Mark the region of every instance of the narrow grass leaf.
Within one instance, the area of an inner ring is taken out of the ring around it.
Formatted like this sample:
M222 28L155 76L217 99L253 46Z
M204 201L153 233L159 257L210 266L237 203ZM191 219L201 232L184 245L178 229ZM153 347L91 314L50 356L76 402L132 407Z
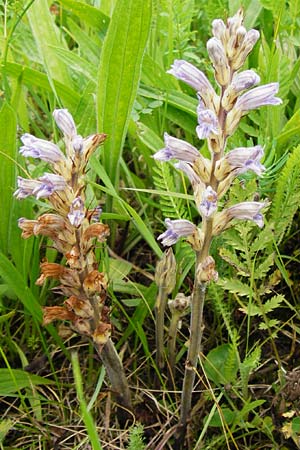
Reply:
M82 22L91 26L95 28L100 31L103 36L104 36L107 30L108 26L110 20L108 16L103 13L100 9L79 1L71 0L60 0L60 3L69 11L76 15Z
M90 442L92 446L93 450L102 450L102 449L94 420L89 410L84 397L81 372L77 353L73 352L71 357L76 391L82 414L82 418L86 427Z
M20 369L14 369L0 368L0 396L14 396L16 392L22 389L27 388L31 388L36 385L48 385L53 383L53 381L30 373Z
M108 134L108 138L104 146L103 158L105 170L116 188L119 183L119 160L126 134L133 104L137 92L143 55L147 41L151 22L151 0L119 0L115 7L101 53L97 93L97 106L98 130Z
M12 227L12 207L14 200L12 195L14 190L16 177L15 170L16 146L16 135L17 127L15 111L5 102L0 112L0 126L1 130L0 139L0 192L2 213L0 223L0 248L3 253L7 255L10 243L10 231Z
M57 27L54 22L54 17L56 16L51 15L47 0L36 0L32 6L28 11L27 14L32 32L39 52L40 57L43 62L46 72L51 80L55 79L68 86L72 86L72 80L68 72L67 65L59 59L53 46L58 47L66 48L62 36L59 36Z

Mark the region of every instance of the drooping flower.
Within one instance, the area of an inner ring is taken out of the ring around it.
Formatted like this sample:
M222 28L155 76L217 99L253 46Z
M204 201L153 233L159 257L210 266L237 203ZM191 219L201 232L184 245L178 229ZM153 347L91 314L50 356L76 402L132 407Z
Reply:
M58 147L58 146L52 143L42 139L37 138L30 134L26 133L21 137L21 141L25 145L20 148L20 154L26 157L38 158L49 163L56 163L65 159L64 155Z
M168 161L172 159L179 159L177 160L193 163L199 156L199 151L195 147L183 140L172 137L168 133L164 133L165 148L162 149L153 155L153 158L160 161Z
M215 37L212 38L207 41L207 51L215 69L215 74L217 82L222 86L227 85L230 79L230 69L228 64L228 60L226 55L224 46L223 46L221 41Z
M217 193L213 190L211 186L207 186L205 190L202 193L202 199L199 205L198 204L198 209L202 217L208 218L212 216L215 212L217 209L217 202L218 198Z
M156 238L161 241L164 246L170 246L176 243L180 237L185 237L190 236L198 229L195 225L189 221L184 219L174 220L168 218L164 220L167 227L166 231L160 235Z

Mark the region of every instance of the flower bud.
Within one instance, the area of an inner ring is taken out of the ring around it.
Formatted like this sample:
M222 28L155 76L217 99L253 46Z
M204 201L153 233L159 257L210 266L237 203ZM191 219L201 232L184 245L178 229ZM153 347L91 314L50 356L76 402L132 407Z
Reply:
M212 62L215 69L215 74L217 82L222 86L226 86L229 82L230 78L230 69L224 48L221 42L217 38L213 37L213 38L209 39L207 43L207 48L209 56Z
M197 269L196 276L198 283L207 283L211 281L217 281L218 279L218 273L215 269L215 263L214 259L210 256L207 256L204 261L200 264L198 265Z
M175 286L176 282L176 262L172 248L165 251L161 259L156 266L155 277L155 281L158 286L164 288L169 295L172 292Z
M62 132L67 139L72 140L77 134L76 126L73 119L72 115L69 113L67 109L57 109L53 111L53 116L55 120L58 127Z

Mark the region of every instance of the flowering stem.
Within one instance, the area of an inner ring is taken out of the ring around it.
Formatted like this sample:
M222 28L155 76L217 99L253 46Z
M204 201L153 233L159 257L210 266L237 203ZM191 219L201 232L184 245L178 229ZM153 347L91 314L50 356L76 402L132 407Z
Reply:
M168 346L169 364L171 373L174 378L175 372L176 350L176 341L178 326L179 321L181 317L181 316L180 312L176 311L172 313L171 321L170 322L168 335L169 337Z
M128 383L121 360L110 337L104 346L98 344L94 342L94 346L106 369L116 401L119 407L117 413L120 426L124 426L127 420L129 420L133 417L130 391Z
M164 356L164 319L167 300L168 296L168 292L166 288L160 285L158 295L156 300L155 311L155 315L156 321L155 319L156 331L156 362L159 369L163 369L165 361Z
M194 383L196 373L197 361L200 350L202 335L203 309L206 291L206 283L197 281L197 269L208 254L212 236L207 233L203 248L205 251L196 252L196 272L194 288L191 301L190 339L187 358L185 367L185 371L181 401L181 412L179 425L174 448L178 449L182 447L187 425L187 423L191 409L191 402Z

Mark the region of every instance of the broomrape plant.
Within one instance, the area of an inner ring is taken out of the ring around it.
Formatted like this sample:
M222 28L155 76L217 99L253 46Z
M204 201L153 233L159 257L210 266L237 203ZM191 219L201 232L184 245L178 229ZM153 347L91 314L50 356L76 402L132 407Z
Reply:
M210 153L210 159L206 158L192 145L184 141L165 134L165 147L155 154L154 158L160 161L178 160L173 166L186 174L192 185L196 207L202 220L201 227L187 220L165 220L167 230L157 238L165 246L173 246L182 236L189 242L195 253L196 261L194 285L191 300L190 339L183 383L180 418L177 435L177 447L181 447L191 410L191 402L203 327L203 309L208 282L217 280L218 274L215 268L215 262L210 253L210 248L213 238L234 225L234 219L252 221L261 229L264 224L262 212L268 204L268 200L243 202L224 209L219 209L220 201L227 194L234 179L239 175L249 170L259 175L263 174L264 168L260 161L264 153L260 145L244 148L236 148L225 153L228 138L235 132L242 117L251 110L267 105L278 105L283 102L276 95L280 87L276 82L256 87L261 78L252 70L240 71L248 55L252 50L259 37L259 32L254 29L247 31L243 25L243 12L241 8L235 16L228 19L226 24L220 19L214 20L212 24L213 37L207 41L207 50L214 69L214 77L219 89L217 93L203 72L185 60L176 60L168 73L185 82L197 91L199 101L197 109L198 122L196 133L199 139L206 139Z
M65 257L66 265L45 261L41 262L41 274L35 284L43 285L48 278L60 282L54 291L66 297L63 306L47 306L43 308L43 323L46 325L56 320L69 321L72 329L77 333L91 339L108 373L117 402L125 410L119 409L118 415L121 421L127 417L126 411L132 410L129 389L121 361L110 338L111 328L109 317L109 308L106 304L107 290L107 278L105 273L99 271L94 251L97 242L104 243L109 233L109 226L100 222L101 210L99 206L92 209L87 209L85 196L86 182L85 174L88 161L95 150L106 138L106 134L96 134L83 138L78 134L71 114L65 109L56 109L52 115L63 134L66 152L64 153L53 143L26 134L21 137L22 145L20 152L25 157L37 158L48 163L52 170L35 180L18 177L17 184L18 188L14 194L16 198L23 199L31 195L39 199L47 199L51 210L34 220L20 218L18 224L22 231L22 238L40 235L51 239L53 247Z

